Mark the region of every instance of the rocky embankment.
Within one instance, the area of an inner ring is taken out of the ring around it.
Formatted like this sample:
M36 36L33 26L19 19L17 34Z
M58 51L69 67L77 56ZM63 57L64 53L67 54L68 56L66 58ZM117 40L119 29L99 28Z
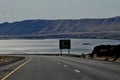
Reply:
M92 52L91 54L82 54L81 57L84 58L93 59L98 60L109 61L116 62L120 62L120 45L99 45L101 46L96 46Z

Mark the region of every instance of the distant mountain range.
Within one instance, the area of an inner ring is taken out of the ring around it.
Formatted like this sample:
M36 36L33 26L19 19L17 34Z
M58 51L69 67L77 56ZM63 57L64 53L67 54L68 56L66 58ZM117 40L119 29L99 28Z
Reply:
M0 24L0 38L31 38L29 39L36 38L96 38L113 39L120 39L120 16L116 16L118 17L107 18L99 19L82 19L74 20L70 19L56 20L26 20L18 22L9 23L7 22Z

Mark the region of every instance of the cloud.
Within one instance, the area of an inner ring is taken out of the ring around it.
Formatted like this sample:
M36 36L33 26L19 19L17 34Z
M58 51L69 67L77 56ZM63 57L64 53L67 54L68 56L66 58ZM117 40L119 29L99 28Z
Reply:
M0 14L0 18L2 17L6 17L4 15Z
M0 18L7 18L11 17L11 16L7 14L7 15L0 14Z

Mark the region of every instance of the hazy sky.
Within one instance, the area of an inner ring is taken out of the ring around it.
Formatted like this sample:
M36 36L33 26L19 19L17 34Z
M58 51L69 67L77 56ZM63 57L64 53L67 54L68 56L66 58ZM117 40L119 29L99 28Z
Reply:
M23 20L30 19L73 19L90 18L98 18L120 16L120 0L0 0L0 23L3 22L7 21L10 22Z

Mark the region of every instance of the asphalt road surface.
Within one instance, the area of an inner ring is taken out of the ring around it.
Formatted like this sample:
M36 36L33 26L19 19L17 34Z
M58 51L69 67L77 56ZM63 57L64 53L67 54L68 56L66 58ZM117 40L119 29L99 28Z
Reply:
M102 61L98 61L85 59L70 57L53 56L31 56L31 60L26 64L9 76L6 80L120 80L120 63L115 63Z

